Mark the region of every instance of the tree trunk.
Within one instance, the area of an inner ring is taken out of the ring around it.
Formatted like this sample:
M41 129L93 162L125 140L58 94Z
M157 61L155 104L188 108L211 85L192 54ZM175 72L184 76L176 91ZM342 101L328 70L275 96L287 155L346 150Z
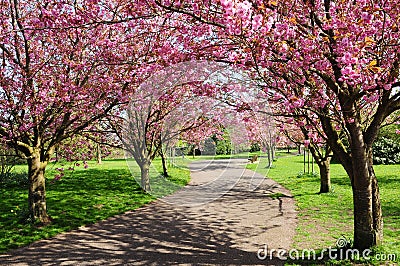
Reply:
M272 165L272 148L270 145L267 149L268 157L268 167L271 167Z
M328 144L338 158L340 162L345 169L351 181L353 196L354 220L354 243L353 247L360 250L370 249L373 247L381 244L383 239L383 226L378 184L375 177L371 160L371 147L366 146L372 144L377 132L371 134L367 137L363 134L363 130L359 122L359 111L354 108L355 104L344 94L340 96L341 108L346 120L353 119L354 121L350 122L346 122L346 128L348 132L348 148L345 147L338 134L334 129L331 119L324 116L320 117L324 131L327 135Z
M162 160L163 176L165 177L169 177L166 161L166 157L164 152L161 150L160 149L161 162Z
M372 200L374 229L376 232L376 245L381 245L383 242L383 221L381 205L379 188L378 183L378 181L375 175L376 174L373 174L372 179Z
M319 165L320 175L320 189L319 193L326 193L330 192L331 185L330 176L330 158L329 156L326 160L322 161L317 165Z
M27 160L28 164L29 190L29 194L28 198L29 204L29 212L30 216L35 222L38 221L44 225L48 224L51 222L50 218L47 213L46 204L45 176L45 169L48 162L42 162L39 154L34 154L31 158Z
M269 145L266 149L268 162L267 167L268 168L270 168L272 165L272 160L271 155L272 151L270 146Z
M150 185L150 181L149 174L150 164L149 162L145 162L145 163L140 164L141 176L141 185L142 189L146 192L148 192L151 190Z
M372 165L368 163L366 158L363 160L353 160L354 175L352 185L353 192L354 216L354 247L360 250L364 250L381 244L383 239L383 224L381 207L378 184Z
M374 228L377 233L377 245L381 245L383 241L383 221L381 205L380 199L380 195L378 181L373 168L373 156L372 149L371 147L368 151L368 167L369 173L372 179L371 181L372 185L372 198L373 216Z
M274 159L275 161L275 156L276 148L275 144L271 144L271 161L272 159L271 166L272 166Z
M101 148L100 144L97 144L96 148L97 164L102 164L102 159Z

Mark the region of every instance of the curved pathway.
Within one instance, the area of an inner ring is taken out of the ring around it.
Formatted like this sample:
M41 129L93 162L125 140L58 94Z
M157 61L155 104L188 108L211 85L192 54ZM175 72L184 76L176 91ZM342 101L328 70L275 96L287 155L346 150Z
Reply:
M284 263L276 259L259 260L256 253L266 245L271 249L289 249L295 232L296 218L294 202L288 191L273 181L251 171L244 169L247 160L235 159L231 160L200 161L190 165L192 179L188 186L173 195L158 200L141 208L113 217L101 222L59 235L51 239L38 241L27 247L21 248L0 256L0 265L280 265ZM272 193L283 193L289 197L267 197Z

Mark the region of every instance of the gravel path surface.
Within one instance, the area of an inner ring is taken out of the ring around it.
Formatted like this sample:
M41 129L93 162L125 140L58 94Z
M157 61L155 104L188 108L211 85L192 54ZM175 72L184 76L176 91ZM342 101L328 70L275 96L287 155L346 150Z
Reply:
M192 179L189 185L173 195L158 200L141 208L113 217L101 222L59 235L53 238L36 242L29 246L15 250L0 256L0 265L283 265L283 261L272 259L260 260L257 256L258 251L267 245L268 249L290 249L295 232L296 216L294 201L288 191L273 181L251 171L243 169L248 161L240 159L195 162L190 165ZM288 196L277 198L267 196L272 193L281 193Z

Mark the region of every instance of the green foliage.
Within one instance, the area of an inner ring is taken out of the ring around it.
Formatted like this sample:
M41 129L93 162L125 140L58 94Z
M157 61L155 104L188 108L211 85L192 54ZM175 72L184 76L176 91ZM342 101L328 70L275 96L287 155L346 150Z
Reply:
M0 183L2 179L4 179L9 178L13 170L15 165L23 163L25 163L23 160L15 155L14 151L7 148L3 145L0 142Z
M400 124L394 124L381 128L379 135L379 137L387 138L392 140L396 142L396 143L400 143L400 135L396 133L396 130L400 130ZM399 114L397 115L400 115L400 111Z
M392 139L384 137L381 137L374 143L373 148L373 156L374 164L396 164L400 163L400 142L396 139Z
M212 138L214 141L216 146L215 149L216 155L227 155L231 154L232 150L232 144L230 140L229 132L227 130L223 130L223 135L219 137L218 137L214 135Z
M253 143L252 145L251 143L250 152L259 152L261 149L258 143Z
M212 140L214 139L206 139L202 148L202 155L215 155L216 153L216 146L214 141Z
M143 193L134 176L139 176L140 171L138 167L133 169L131 173L127 167L125 160L105 160L102 165L98 165L94 162L89 162L89 169L78 168L74 171L66 171L64 177L59 181L54 182L53 178L56 171L51 169L60 165L50 165L46 173L47 179L47 198L48 212L52 219L52 223L45 227L38 227L26 220L27 208L27 189L17 184L0 187L0 237L0 252L26 245L40 239L51 237L59 233L77 228L83 225L91 224L109 217L135 209L155 199L152 195ZM173 190L161 191L160 196L171 193L183 186L189 181L190 176L186 166L171 168L169 172L171 176L170 180L176 184ZM161 170L161 162L157 159L154 163L155 167L150 172L155 190L159 190L157 186ZM22 167L17 167L17 170L22 170Z

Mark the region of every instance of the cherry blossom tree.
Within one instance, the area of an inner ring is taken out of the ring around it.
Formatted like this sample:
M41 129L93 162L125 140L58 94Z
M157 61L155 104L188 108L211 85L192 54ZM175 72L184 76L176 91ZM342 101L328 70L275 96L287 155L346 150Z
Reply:
M383 227L378 182L373 170L372 159L372 147L381 126L388 116L400 109L399 74L399 65L400 61L398 17L400 9L399 3L392 1L351 1L329 0L303 1L204 1L200 0L188 3L161 1L155 3L169 12L176 12L187 15L189 25L190 20L211 25L216 32L213 46L209 51L210 55L218 60L224 60L254 70L254 77L264 82L264 89L285 103L289 111L299 109L308 111L317 118L309 124L324 131L319 135L324 138L343 166L350 178L353 191L354 213L354 247L364 249L381 243L383 238ZM366 108L370 109L368 117L361 115Z

